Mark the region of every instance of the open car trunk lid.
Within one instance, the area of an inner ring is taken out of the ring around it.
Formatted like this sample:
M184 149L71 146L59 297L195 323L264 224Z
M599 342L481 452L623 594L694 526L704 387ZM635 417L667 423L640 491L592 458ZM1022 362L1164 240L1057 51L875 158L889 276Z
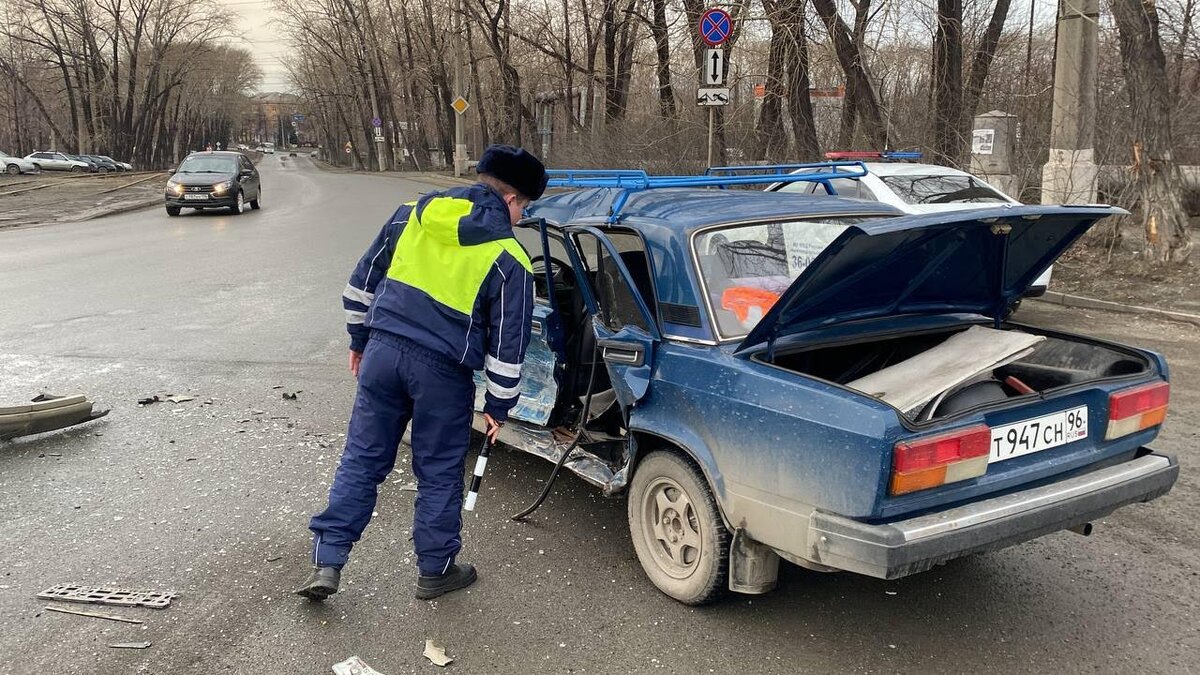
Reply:
M772 342L779 337L837 323L884 316L917 313L972 313L1001 319L1009 307L1058 256L1102 217L1127 213L1119 208L1100 205L1074 206L1006 206L962 212L914 215L866 221L848 227L800 274L738 347L739 352Z

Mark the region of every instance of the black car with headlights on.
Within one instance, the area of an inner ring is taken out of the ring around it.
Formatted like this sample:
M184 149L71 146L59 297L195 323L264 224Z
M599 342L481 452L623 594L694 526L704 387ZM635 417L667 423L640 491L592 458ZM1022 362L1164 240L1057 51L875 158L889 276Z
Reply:
M247 157L237 152L206 151L189 154L180 164L167 184L165 196L167 213L171 216L178 216L184 207L199 210L220 208L229 209L234 216L242 213L247 205L253 209L261 209L261 187L259 173Z

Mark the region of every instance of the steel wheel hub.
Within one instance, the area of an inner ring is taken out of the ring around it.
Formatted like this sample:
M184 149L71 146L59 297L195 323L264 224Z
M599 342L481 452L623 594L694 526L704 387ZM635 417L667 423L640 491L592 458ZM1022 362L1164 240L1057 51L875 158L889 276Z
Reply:
M671 577L680 579L688 577L695 571L702 553L702 538L699 526L699 521L689 496L675 481L663 476L654 481L647 491L643 501L642 510L647 542L660 569Z

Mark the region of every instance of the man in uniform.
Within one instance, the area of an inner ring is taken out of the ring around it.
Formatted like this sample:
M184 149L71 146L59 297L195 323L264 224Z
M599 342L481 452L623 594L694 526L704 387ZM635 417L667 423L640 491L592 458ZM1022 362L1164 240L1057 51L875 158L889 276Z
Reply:
M317 601L337 592L342 567L370 519L376 503L378 487L392 470L402 435L411 421L412 468L418 482L412 533L419 571L415 597L429 599L470 585L477 577L473 565L455 563L460 541L463 476L475 395L472 371L485 370L486 392L484 411L488 434L493 440L518 399L520 375L530 333L533 285L530 260L511 232L527 205L541 196L548 180L542 163L523 149L493 144L480 158L478 184L431 194L398 209L359 262L342 296L350 335L349 367L359 381L344 451L330 490L328 507L311 519L314 571L295 593Z

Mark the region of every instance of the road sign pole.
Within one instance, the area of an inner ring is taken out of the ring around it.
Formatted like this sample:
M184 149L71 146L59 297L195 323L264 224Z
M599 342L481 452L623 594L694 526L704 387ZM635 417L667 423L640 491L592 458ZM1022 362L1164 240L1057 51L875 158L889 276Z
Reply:
M732 16L725 10L713 6L702 13L698 27L700 38L711 48L706 51L700 75L701 87L711 87L724 84L725 63L723 46L730 38L733 28ZM715 106L729 104L729 89L701 88L697 93L697 104L709 106L707 146L707 165L713 167L713 143L715 127Z
M467 165L467 154L463 114L455 114L455 144L453 161L454 165L454 176L459 177L466 173ZM463 39L455 39L454 88L456 97L466 98L463 94L462 72L463 68ZM456 3L456 10L454 14L455 36L463 35L462 24L463 1L459 0Z
M713 142L715 118L715 107L709 107L708 124L707 149L707 167L713 167Z

